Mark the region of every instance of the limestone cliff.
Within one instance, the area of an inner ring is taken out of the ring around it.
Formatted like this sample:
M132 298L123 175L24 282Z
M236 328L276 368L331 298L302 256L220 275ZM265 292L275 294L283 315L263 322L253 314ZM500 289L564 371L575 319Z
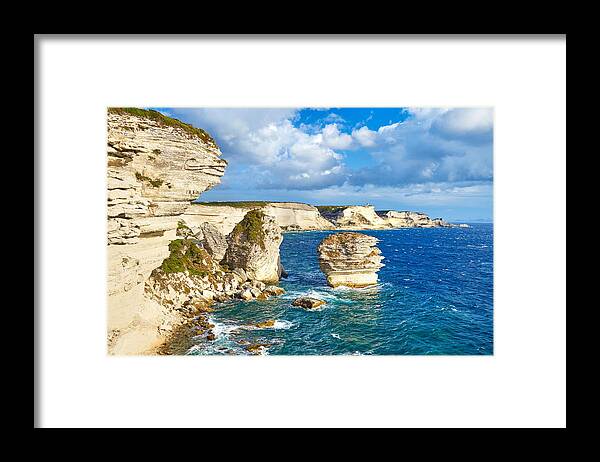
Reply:
M364 234L353 232L344 232L332 234L323 239L318 247L319 263L321 269L327 277L327 281L330 286L365 287L377 283L379 269L384 266L381 262L383 258L380 251L376 246L378 239Z
M455 226L439 218L432 219L427 215L421 212L407 211L375 211L374 207L369 205L363 206L319 206L317 207L323 217L335 225L336 228L353 230L403 228L420 228L451 227Z
M246 274L248 278L266 282L277 282L282 274L282 268L280 260L279 248L283 239L280 228L273 217L265 214L260 210L250 210L245 216L234 228L228 236L227 241L228 246L222 263L230 270L242 269Z
M228 235L250 210L259 209L265 214L274 218L278 226L284 231L334 229L333 224L323 218L316 207L307 204L290 202L278 202L250 201L252 202L196 203L188 208L183 218L192 229L196 230L205 222L212 224L224 235Z
M361 230L375 229L456 227L440 218L432 219L424 213L409 211L376 211L373 206L368 205L360 206L316 206L300 203L288 202L241 201L234 202L195 203L187 209L182 217L196 233L205 222L213 225L224 235L228 235L250 210L258 209L267 215L272 216L283 231L327 230L334 229Z
M421 228L444 227L449 227L453 226L440 218L431 219L430 217L423 213L410 211L388 211L383 214L383 218L394 227L417 227Z
M380 217L376 212L373 206L366 205L366 206L329 206L318 207L322 215L327 219L333 223L336 227L346 229L382 229L391 228L392 226L388 221Z
M221 262L225 254L228 245L227 243L226 236L221 233L214 225L205 222L200 225L199 230L196 236L200 241L204 249L206 249L215 262Z
M137 109L113 108L108 111L107 165L108 187L107 207L108 279L108 320L109 354L134 354L149 351L163 340L156 327L177 316L144 294L144 287L150 275L169 255L169 243L176 238L177 223L181 215L199 194L219 183L226 166L218 147L206 132L155 112Z

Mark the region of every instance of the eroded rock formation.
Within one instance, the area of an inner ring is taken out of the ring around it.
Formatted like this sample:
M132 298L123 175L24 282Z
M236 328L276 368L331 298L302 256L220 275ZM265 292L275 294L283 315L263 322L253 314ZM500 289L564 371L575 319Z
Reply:
M355 230L405 228L456 227L440 218L432 219L424 213L409 211L377 211L371 205L357 206L314 206L302 203L253 201L249 202L241 202L207 203L195 203L187 209L183 217L193 230L197 230L202 223L207 222L213 225L224 235L229 234L250 210L257 209L274 218L283 232L294 231L344 229Z
M335 227L343 229L378 229L401 228L419 228L452 227L456 226L449 223L440 218L431 219L426 213L410 211L375 211L373 206L368 205L364 206L317 206L322 216L335 225Z
M201 224L207 222L213 225L224 235L228 235L250 210L257 209L274 218L278 226L284 231L333 229L334 225L322 217L317 208L308 204L288 202L233 202L231 203L195 203L187 210L183 217L186 222L194 229L198 228Z
M378 215L373 206L342 206L338 207L319 207L321 214L338 228L349 229L383 229L390 228L393 226Z
M423 213L410 211L388 211L382 216L394 227L407 227L412 228L417 227L421 228L444 227L451 227L453 226L440 218L431 219L430 217Z
M318 247L318 251L320 267L326 276L328 284L333 287L341 286L354 287L366 287L377 283L379 269L384 266L381 262L383 258L380 251L376 246L378 239L364 234L353 232L344 232L332 234L323 239Z
M226 166L218 147L206 132L153 112L136 109L108 109L107 165L108 187L107 205L108 275L108 316L109 354L135 354L150 351L163 340L157 327L178 317L144 294L144 287L151 274L169 255L169 243L176 238L179 217L199 194L219 183Z
M271 296L280 295L286 291L278 286L268 286L263 282L242 276L237 272L228 271L216 262L197 239L179 239L169 243L170 255L162 263L160 267L154 270L146 283L145 292L151 298L157 301L166 308L186 311L190 313L200 310L201 305L209 304L215 301L221 302L234 298L238 298L250 300L256 298L265 299Z
M244 218L238 223L227 237L228 247L222 262L227 268L234 271L242 269L248 279L270 282L278 281L282 274L283 269L280 260L279 248L283 239L280 228L273 217L265 214L259 209L248 211Z
M199 230L195 237L201 241L202 245L216 262L220 262L224 256L228 245L227 243L226 236L221 233L215 226L206 222L199 225Z

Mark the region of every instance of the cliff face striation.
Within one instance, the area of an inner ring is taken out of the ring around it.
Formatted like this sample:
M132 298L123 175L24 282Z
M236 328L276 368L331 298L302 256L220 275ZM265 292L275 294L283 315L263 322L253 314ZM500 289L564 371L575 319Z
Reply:
M283 270L280 260L279 248L283 239L281 231L274 218L257 209L247 212L243 219L236 225L227 238L228 246L222 263L229 269L234 271L240 269L244 271L248 278L265 282L276 282L282 276Z
M147 352L162 341L157 327L177 317L145 294L144 289L151 273L170 255L169 243L175 239L180 217L199 194L218 184L225 170L226 164L217 145L205 132L153 111L114 108L108 110L107 169L108 196L107 201L108 284L108 320L109 354L133 354Z
M197 229L202 223L207 222L213 225L223 234L228 235L250 210L258 209L266 215L273 217L280 228L284 231L290 231L334 229L333 224L323 218L316 207L307 204L290 202L246 201L248 202L196 203L189 207L183 217L192 229Z
M358 230L404 228L419 228L452 227L457 226L446 222L440 218L432 219L424 213L409 211L376 211L373 206L314 206L301 203L287 202L242 201L234 202L195 203L187 209L183 217L196 233L204 222L214 225L223 235L229 234L237 224L241 221L248 211L257 209L274 218L277 224L283 232L292 231L323 230L337 229Z
M320 267L326 276L328 284L333 287L341 286L354 287L366 287L377 283L379 269L384 266L381 262L383 258L380 251L376 246L378 239L364 234L352 232L345 232L332 234L322 240L318 247L318 251Z
M445 227L452 227L452 225L439 218L432 219L424 213L408 211L388 211L384 213L382 211L382 217L394 227L404 227L413 228L417 227L422 228Z
M331 222L338 228L349 229L384 229L394 227L388 222L377 214L373 206L323 206L318 208L322 215Z
M386 212L375 211L374 207L369 205L363 206L316 206L323 217L332 223L336 228L356 230L367 229L413 228L451 227L455 226L439 218L432 219L424 213L409 211L384 211Z

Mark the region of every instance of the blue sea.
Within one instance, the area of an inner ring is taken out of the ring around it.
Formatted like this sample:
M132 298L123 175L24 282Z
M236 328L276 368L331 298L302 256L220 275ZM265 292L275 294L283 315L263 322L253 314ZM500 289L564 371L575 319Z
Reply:
M379 272L379 285L363 289L329 288L318 264L317 247L323 238L335 231L319 231L286 233L280 249L282 264L290 276L279 283L287 293L264 301L232 301L219 305L210 317L217 340L209 341L199 339L187 354L248 354L247 344L262 345L262 354L275 355L493 355L493 224L474 223L468 228L399 229L361 232L378 238L385 265ZM298 296L312 296L328 302L317 311L308 311L292 306L291 302ZM276 320L273 327L257 328L254 324L269 320Z

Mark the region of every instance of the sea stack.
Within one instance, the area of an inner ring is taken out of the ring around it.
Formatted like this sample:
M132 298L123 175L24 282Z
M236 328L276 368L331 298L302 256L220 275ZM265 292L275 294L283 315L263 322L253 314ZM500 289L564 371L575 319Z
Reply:
M222 263L231 270L243 269L249 279L267 282L277 282L281 276L283 271L280 260L279 248L283 239L281 231L274 218L257 209L247 212L242 221L238 223L227 237L227 248Z
M369 286L377 283L379 269L384 266L381 262L383 258L380 251L376 246L378 239L364 234L353 232L334 233L327 237L319 244L318 249L320 268L326 276L328 284L333 287L344 286L357 288Z

